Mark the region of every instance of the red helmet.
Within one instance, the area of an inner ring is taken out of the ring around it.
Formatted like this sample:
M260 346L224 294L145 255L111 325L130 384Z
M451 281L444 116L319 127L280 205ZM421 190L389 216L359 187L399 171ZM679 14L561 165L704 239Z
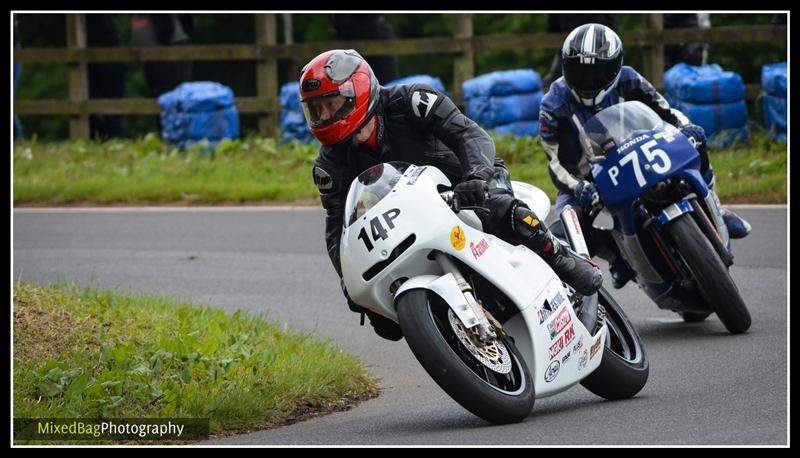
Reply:
M303 69L300 81L300 95L305 117L312 133L323 145L332 145L342 142L359 130L374 111L377 104L380 86L371 68L364 58L354 50L333 50L322 53L309 62Z

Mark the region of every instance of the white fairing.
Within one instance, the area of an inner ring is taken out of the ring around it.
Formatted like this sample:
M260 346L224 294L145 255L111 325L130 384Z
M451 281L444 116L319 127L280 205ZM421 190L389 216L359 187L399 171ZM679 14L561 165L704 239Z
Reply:
M340 252L344 283L353 301L397 322L394 299L410 289L428 289L446 301L466 327L475 326L475 317L453 275L443 272L439 264L428 255L434 250L458 259L494 284L516 305L520 312L504 324L504 329L513 337L534 378L536 397L552 395L569 388L593 371L601 362L606 332L605 326L593 337L575 315L564 286L548 265L537 255L523 246L513 246L466 224L452 211L441 197L436 185L451 186L444 174L436 168L410 166L388 194L343 230ZM550 208L549 199L541 190L525 183L513 182L515 194L527 203L540 219L545 219ZM402 245L406 247L399 255L395 249Z
M527 183L512 180L512 187L515 197L525 202L540 220L545 221L551 208L549 199L546 193L540 189Z

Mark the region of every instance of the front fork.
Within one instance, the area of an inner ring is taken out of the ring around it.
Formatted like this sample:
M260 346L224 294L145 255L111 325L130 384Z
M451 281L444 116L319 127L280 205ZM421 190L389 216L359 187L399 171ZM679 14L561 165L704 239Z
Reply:
M496 339L497 335L484 312L482 305L476 300L472 292L472 288L463 276L458 268L448 255L438 251L433 254L436 261L445 273L449 273L453 275L467 302L474 314L478 319L477 329L480 342L484 344L488 343Z
M561 220L569 243L572 249L578 254L587 258L590 258L589 252L580 224L577 213L570 205L566 205L562 210L559 216Z

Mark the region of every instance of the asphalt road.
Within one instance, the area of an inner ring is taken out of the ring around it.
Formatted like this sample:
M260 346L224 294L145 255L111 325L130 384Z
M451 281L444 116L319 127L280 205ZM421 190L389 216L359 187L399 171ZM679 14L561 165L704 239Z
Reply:
M752 315L754 324L746 335L731 336L714 315L702 323L686 324L674 313L658 309L633 283L614 293L643 338L651 366L649 382L637 397L624 401L606 402L579 386L552 397L537 400L531 415L522 423L495 427L470 414L447 396L420 367L404 342L387 342L374 335L370 326L359 327L357 315L349 312L323 245L323 211L316 209L203 209L15 210L13 214L13 279L43 284L59 281L90 283L120 291L155 293L193 301L230 311L242 309L288 325L296 330L311 331L364 360L372 373L381 379L382 395L353 409L280 428L214 440L207 444L352 445L356 444L541 445L553 444L652 445L712 444L723 445L788 444L787 207L736 209L754 225L753 233L746 239L733 241L735 260L732 272Z

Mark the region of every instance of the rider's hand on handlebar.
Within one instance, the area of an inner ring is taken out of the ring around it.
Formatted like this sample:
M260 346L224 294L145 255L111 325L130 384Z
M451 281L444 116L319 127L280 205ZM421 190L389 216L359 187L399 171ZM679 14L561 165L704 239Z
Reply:
M603 205L598 192L595 186L592 182L585 180L581 180L576 188L574 196L577 202L582 208L582 209L588 213L595 213L601 209L602 209Z
M694 124L690 123L680 127L681 133L687 137L695 148L700 152L703 153L706 147L707 138L704 130L701 126Z
M473 207L480 206L484 203L488 189L488 184L484 179L474 178L459 182L453 189L453 191L458 200L459 205L462 207Z

